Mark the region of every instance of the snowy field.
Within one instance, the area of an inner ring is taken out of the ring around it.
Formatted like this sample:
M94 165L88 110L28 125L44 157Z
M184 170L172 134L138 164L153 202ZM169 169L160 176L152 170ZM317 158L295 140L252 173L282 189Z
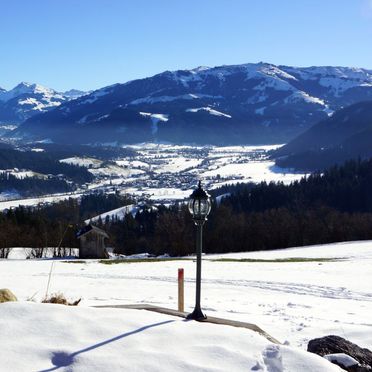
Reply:
M0 211L10 208L15 207L21 206L19 205L26 206L32 206L45 203L47 204L54 203L71 198L79 198L84 194L81 192L71 192L69 193L64 193L45 196L41 197L29 198L10 200L4 201L0 201Z
M363 347L372 348L372 241L363 241L287 249L283 250L204 256L203 264L202 305L207 315L254 323L280 341L305 350L309 339L332 334L347 338ZM0 286L13 290L21 301L32 300L38 302L44 297L52 261L54 265L50 288L50 293L62 293L71 300L82 298L81 308L98 305L137 304L145 303L172 308L177 307L177 269L182 266L185 270L185 310L191 312L194 302L195 261L181 260L157 262L133 262L106 264L95 261L84 261L18 260L0 260ZM20 312L28 313L27 307L22 307ZM115 316L108 312L106 316Z

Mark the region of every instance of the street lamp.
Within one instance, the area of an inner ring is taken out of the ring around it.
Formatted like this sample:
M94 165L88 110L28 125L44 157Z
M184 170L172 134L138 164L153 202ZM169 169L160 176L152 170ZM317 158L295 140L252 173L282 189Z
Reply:
M187 319L201 320L206 318L201 309L200 305L201 283L201 266L202 244L202 229L204 224L211 209L211 204L210 197L207 192L202 189L201 185L201 181L199 181L198 187L190 196L190 200L188 206L190 213L192 214L193 220L197 228L196 250L197 254L196 286L196 301L194 311L187 316Z

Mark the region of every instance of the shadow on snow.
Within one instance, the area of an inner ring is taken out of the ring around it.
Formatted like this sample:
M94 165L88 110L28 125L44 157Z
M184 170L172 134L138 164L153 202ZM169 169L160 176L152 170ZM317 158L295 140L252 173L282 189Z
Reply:
M74 362L74 358L78 355L95 349L129 336L139 333L151 328L163 325L169 323L176 321L174 320L165 321L148 325L112 338L93 345L77 351L73 353L67 353L62 351L60 352L54 352L51 361L54 367L44 370L38 372L49 372L54 371L60 368L65 367L71 366Z

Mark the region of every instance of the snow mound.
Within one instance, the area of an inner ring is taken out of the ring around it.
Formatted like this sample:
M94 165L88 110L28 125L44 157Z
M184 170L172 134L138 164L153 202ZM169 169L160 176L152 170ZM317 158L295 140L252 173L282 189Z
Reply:
M338 367L319 356L286 346L274 345L258 334L247 329L190 321L148 311L116 309L102 309L71 307L60 305L25 303L5 303L0 306L0 315L3 323L0 339L2 347L2 370L13 371L35 370L40 371L159 371L163 372L172 371L294 371L341 371Z
M348 368L355 365L359 365L358 361L350 356L344 353L334 353L336 354L332 354L324 355L324 358L331 362L336 363L345 367Z

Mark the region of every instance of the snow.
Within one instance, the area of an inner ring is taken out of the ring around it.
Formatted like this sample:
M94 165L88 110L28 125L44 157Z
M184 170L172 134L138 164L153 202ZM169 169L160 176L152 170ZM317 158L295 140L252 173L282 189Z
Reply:
M294 103L300 101L304 101L308 103L311 103L320 105L325 106L325 104L324 100L321 99L316 97L311 96L305 92L301 91L297 91L293 93L284 100L284 102L289 103Z
M370 78L370 82L365 82L361 83L360 81L351 80L343 78L333 77L324 77L319 80L319 84L325 87L332 88L332 89L336 96L338 96L345 91L349 89L354 87L363 86L372 87L372 75Z
M75 165L88 168L91 167L99 167L102 163L103 162L99 160L94 158L86 157L79 157L75 156L70 158L61 159L60 162L72 165Z
M20 170L22 171L16 170L9 171L7 170L0 170L0 173L7 173L19 179L27 178L28 177L47 178L47 176L43 174L28 170Z
M192 112L205 111L212 115L219 116L228 117L226 118L231 118L231 115L226 114L219 111L213 109L209 107L199 107L201 108L196 108L186 109L186 112Z
M58 98L64 98L60 94L49 88L44 87L38 84L34 84L25 82L22 82L12 89L4 92L0 92L0 101L5 101L5 102L9 100L25 94L40 94L48 98L55 96L58 96Z
M281 69L277 66L271 64L263 63L253 64L255 63L249 63L241 66L245 69L247 75L247 79L268 78L279 81L283 79L288 80L298 80L294 76Z
M116 163L120 166L124 166L136 168L148 168L149 166L149 164L145 162L137 160L117 160Z
M295 173L291 170L275 167L274 163L268 160L267 152L282 145L252 146L227 146L223 147L162 144L158 143L145 143L129 146L138 153L133 157L119 158L111 162L104 163L100 160L92 157L82 157L76 156L59 160L63 163L73 164L85 167L97 178L92 182L83 186L83 190L78 190L77 195L87 194L97 190L101 192L108 191L113 191L113 186L119 192L144 197L148 196L151 200L168 201L180 200L190 195L194 186L191 180L201 178L208 189L213 189L223 185L239 182L283 181L289 183L302 177L303 173ZM46 197L15 200L6 203L0 202L0 210L21 205L33 206L39 203L59 201L70 197L71 193L44 196ZM32 175L26 171L21 176ZM40 174L32 174L35 176L44 177ZM1 199L5 200L5 193Z
M332 334L341 336L363 347L372 349L371 329L372 325L372 295L370 285L372 278L372 241L359 241L270 251L207 255L203 258L202 279L202 307L208 315L256 324L280 341L305 350L310 339ZM136 304L147 303L170 308L177 308L177 269L182 266L185 271L185 310L191 312L194 302L195 264L194 260L151 262L136 262L105 265L94 260L88 260L81 263L71 263L60 260L0 260L0 282L2 287L11 289L22 302L33 296L37 302L44 296L51 265L54 261L54 269L50 284L50 293L63 293L69 300L82 297L81 308L96 305ZM269 262L215 261L219 258L232 259L261 259ZM307 261L290 262L295 258L307 258L313 260Z
M283 146L285 144L275 144L273 145L261 145L253 146L255 145L245 146L225 146L217 147L217 146L212 148L212 153L217 153L221 154L229 152L244 152L261 151L263 152L277 149Z
M145 117L150 117L152 122L152 134L156 134L158 131L158 125L159 121L166 122L169 120L168 117L168 115L164 114L155 114L144 112L139 112L140 114L141 115Z
M9 124L1 125L0 123L0 129L10 131L15 129L18 128L18 125L14 124Z
M58 101L51 101L46 104L43 103L34 98L30 97L27 98L23 100L19 100L18 103L20 105L28 105L33 106L32 109L32 110L39 111L43 111L45 108L50 107L55 107L60 105L62 103Z
M359 365L358 361L350 356L346 354L342 353L337 353L333 354L330 354L322 356L329 361L332 362L337 362L337 364L341 365L348 368L355 365Z
M275 79L271 80L264 80L262 81L252 89L260 91L264 91L268 88L269 88L281 91L293 91L294 89L289 83L281 80Z
M305 80L318 80L320 85L332 89L332 92L337 96L349 89L360 86L372 87L372 71L360 68L338 67L325 66L301 68L295 67L282 66L283 69L300 77Z
M0 211L7 209L16 207L21 206L34 206L40 204L49 203L53 203L68 199L69 198L78 198L82 196L82 193L76 193L70 192L72 193L57 194L39 197L31 198L19 199L3 201L0 202Z
M232 164L228 164L202 173L202 177L214 177L218 175L222 177L242 176L240 182L243 180L258 183L262 181L271 182L283 182L287 184L300 179L306 174L302 173L293 173L293 170L277 167L273 161L262 161L256 162L252 161L252 162Z
M112 210L101 214L86 220L85 221L86 224L91 223L97 222L100 218L104 222L107 216L111 219L116 218L120 220L124 219L127 214L131 214L134 218L139 208L132 204L133 205L129 205Z
M3 325L0 340L2 347L2 369L16 372L29 370L46 371L60 370L65 371L149 371L153 372L196 371L233 371L256 370L281 372L286 371L341 371L338 367L318 356L288 346L272 344L258 334L250 330L234 327L189 321L179 318L147 311L124 309L98 309L46 304L20 303L5 303L0 306L0 312Z
M28 106L23 108L23 110L39 111L42 112L48 109L56 107L60 105L66 98L61 94L57 92L52 89L44 87L38 84L34 84L23 82L14 87L11 91L0 92L0 101L6 102L10 100L19 98L17 103L21 106Z
M40 140L34 142L36 143L49 144L53 144L54 142L49 138L45 138L47 139L44 139Z
M361 80L361 81L368 80L366 81L372 80L372 70L365 69L352 67L326 66L299 67L280 66L282 69L290 73L299 75L302 79L307 80L313 80L329 76L334 76L340 79L346 79Z
M83 95L82 98L81 96L78 103L79 105L84 104L90 104L95 102L102 97L103 97L112 92L112 88L117 84L100 89L97 90L87 95Z
M191 158L187 158L183 156L180 156L176 158L171 158L165 159L164 163L162 165L156 166L153 167L153 171L156 173L179 172L183 171L189 168L194 168L201 164L203 160L201 159Z
M262 64L249 64L245 65L247 69L247 79L261 79L260 83L253 88L255 90L264 91L268 88L283 91L294 91L295 89L288 80L297 80L295 77L282 70L276 66L267 64Z
M45 149L41 148L32 148L31 151L36 152L45 152Z
M133 168L124 168L114 164L103 167L97 168L91 168L90 167L89 172L96 176L117 177L131 177L146 173L142 170Z
M168 115L164 114L155 114L143 112L140 112L140 115L147 117L150 117L158 120L159 121L164 121L164 122L168 121Z
M165 187L161 188L149 187L144 187L140 189L134 188L126 188L126 192L129 193L140 196L146 195L150 200L159 201L181 200L190 196L193 191L193 189L182 190L174 187Z
M194 93L196 94L188 93L190 94L186 94L177 96L150 96L142 98L137 99L130 102L131 105L136 105L144 103L149 103L151 104L161 102L170 102L176 100L190 100L204 98L209 98L220 99L224 97L220 96L215 96L204 94L200 94Z
M227 76L237 73L242 72L246 74L246 80L253 79L260 79L271 80L272 87L277 85L281 90L280 86L285 86L280 83L285 83L286 80L298 80L293 76L279 67L268 63L247 63L247 64L227 66L220 66L212 68L206 67L200 67L191 70L187 70L191 75L186 76L178 71L173 72L174 79L179 81L187 86L190 81L199 81L212 76L224 82Z
M61 93L62 95L69 98L70 99L75 99L81 97L81 96L89 94L91 92L86 92L79 90L75 89L71 89L67 91Z
M207 71L211 69L211 67L207 66L199 66L191 70L189 70L189 71L194 74L197 73L204 71Z

